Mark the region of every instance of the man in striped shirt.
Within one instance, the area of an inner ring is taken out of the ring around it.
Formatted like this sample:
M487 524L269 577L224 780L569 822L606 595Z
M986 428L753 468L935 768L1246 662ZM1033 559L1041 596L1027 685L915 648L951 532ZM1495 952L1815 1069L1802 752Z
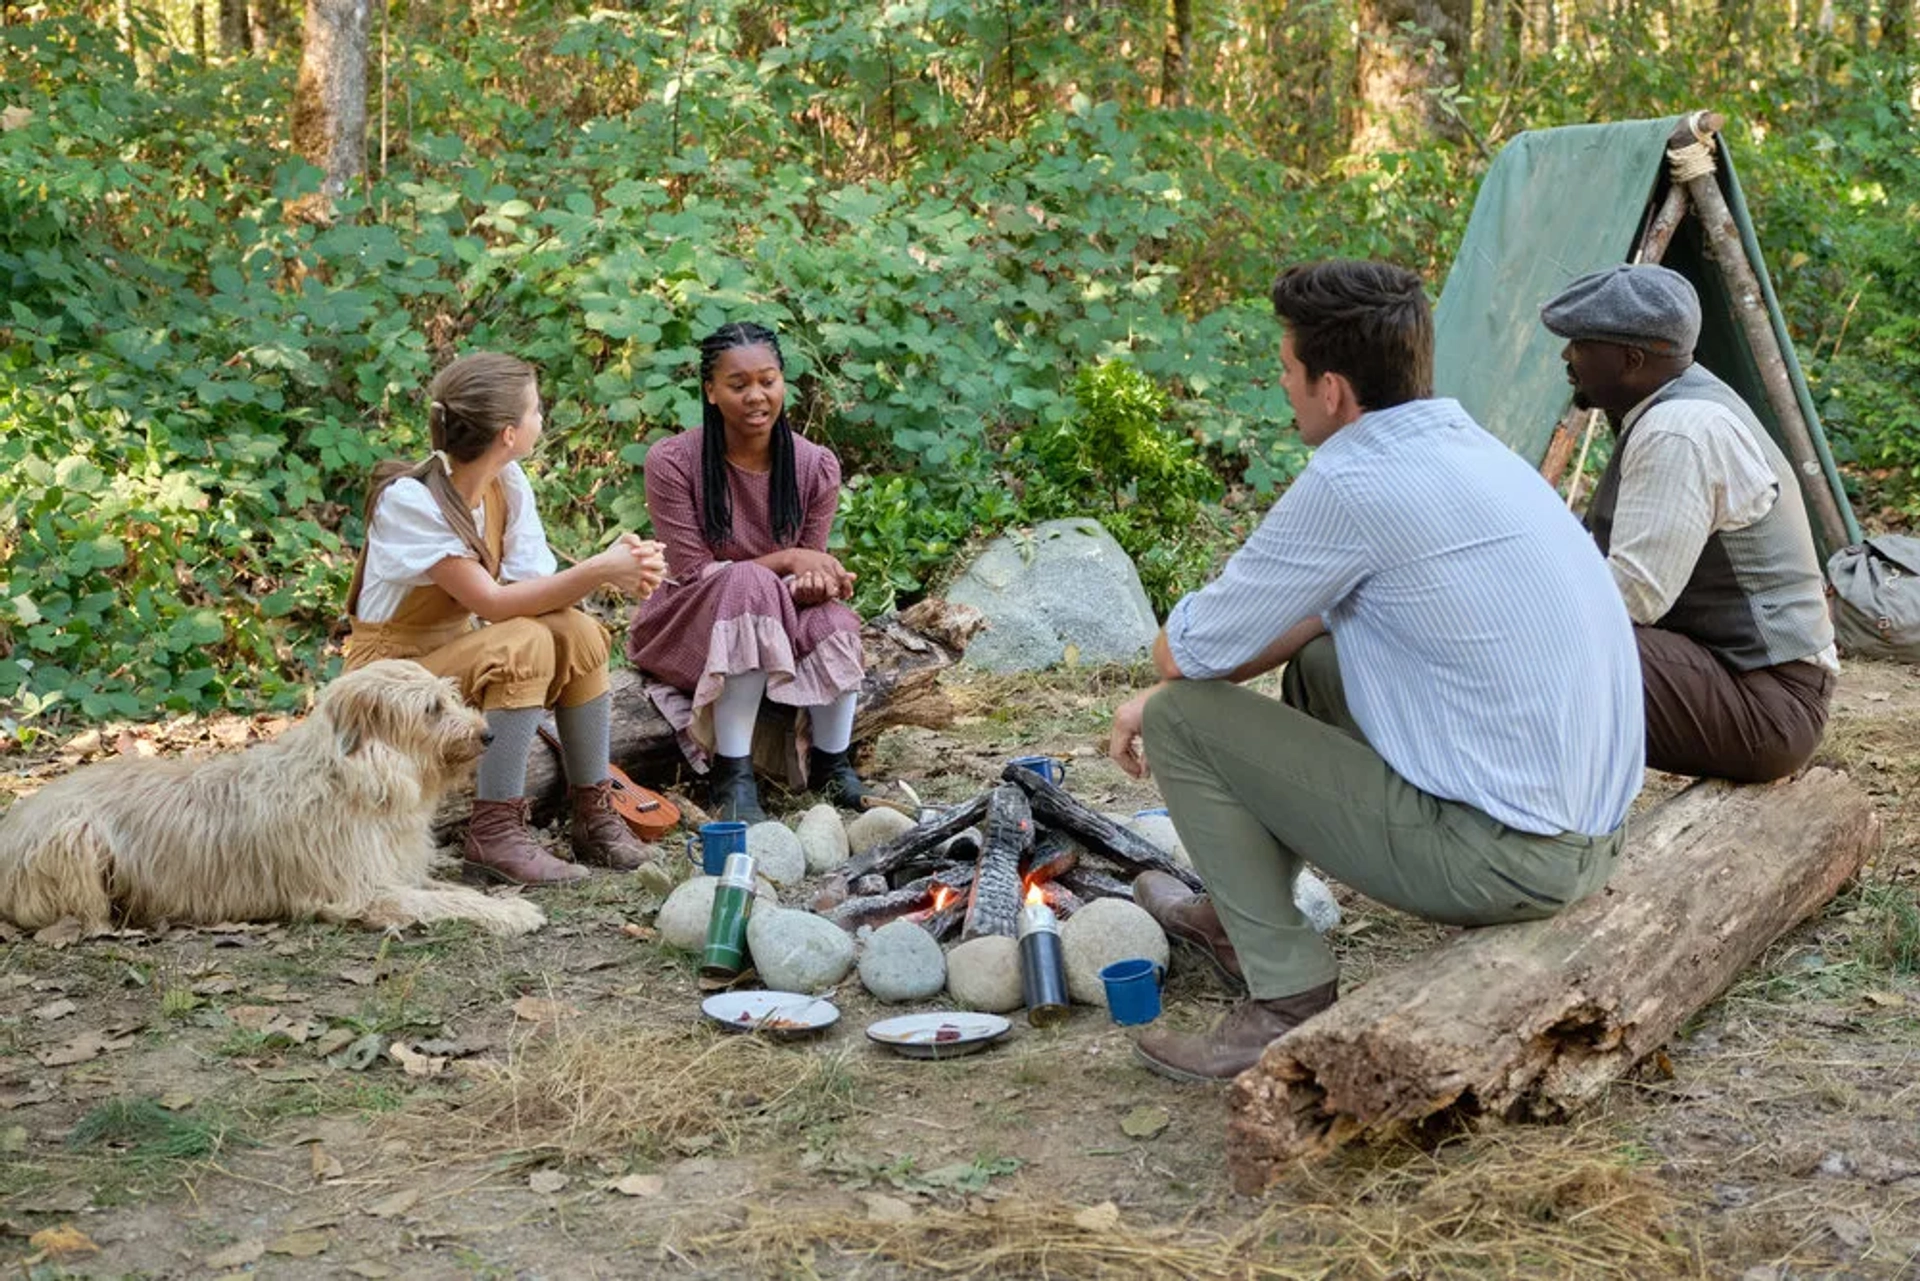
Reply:
M1676 271L1649 264L1614 267L1578 279L1540 309L1545 328L1568 341L1564 353L1577 407L1604 410L1616 435L1614 449L1590 502L1587 519L1634 623L1644 681L1648 765L1675 773L1761 783L1789 775L1809 761L1823 734L1838 670L1835 639L1810 523L1793 467L1739 394L1692 359L1702 317L1694 286Z
M1175 938L1248 987L1249 997L1204 1035L1149 1030L1136 1047L1149 1067L1180 1080L1224 1080L1252 1065L1268 1043L1335 1001L1336 962L1293 903L1293 879L1308 862L1378 900L1432 920L1472 926L1549 916L1604 884L1620 846L1625 814L1641 783L1643 731L1637 659L1629 620L1597 549L1543 479L1448 400L1432 399L1432 319L1418 276L1383 263L1327 262L1286 270L1274 285L1284 385L1312 460L1214 582L1176 604L1153 648L1161 684L1117 709L1109 753L1131 775L1156 777L1176 827L1210 893L1190 897L1174 878L1144 874L1134 895ZM1279 702L1240 683L1286 663Z

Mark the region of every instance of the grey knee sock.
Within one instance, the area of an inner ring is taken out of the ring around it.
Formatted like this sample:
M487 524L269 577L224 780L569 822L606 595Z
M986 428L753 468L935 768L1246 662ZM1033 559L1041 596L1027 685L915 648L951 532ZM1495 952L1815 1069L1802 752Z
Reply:
M512 800L525 794L528 756L537 731L546 714L543 708L534 708L493 710L486 713L486 720L493 737L479 764L475 787L477 799L491 801Z
M557 708L555 712L565 771L569 784L573 786L589 786L609 777L608 766L610 751L610 694L604 694L581 705Z

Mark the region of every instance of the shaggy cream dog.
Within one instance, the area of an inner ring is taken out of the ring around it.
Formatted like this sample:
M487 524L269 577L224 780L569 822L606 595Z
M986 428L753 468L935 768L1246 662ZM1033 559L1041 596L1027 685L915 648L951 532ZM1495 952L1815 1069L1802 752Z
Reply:
M82 768L15 803L0 821L0 915L33 929L73 916L89 927L284 919L309 916L388 928L447 919L468 919L497 934L521 934L538 928L546 918L535 904L429 879L432 816L441 794L477 760L487 742L485 719L462 702L454 685L411 661L374 662L331 683L311 716L270 743L204 761L123 759Z

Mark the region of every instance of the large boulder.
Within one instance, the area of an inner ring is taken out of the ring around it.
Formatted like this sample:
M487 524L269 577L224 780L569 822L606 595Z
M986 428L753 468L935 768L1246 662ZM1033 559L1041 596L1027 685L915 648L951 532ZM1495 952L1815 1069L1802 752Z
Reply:
M719 878L701 875L693 877L676 887L661 908L654 924L661 940L672 947L697 953L703 950ZM772 886L762 878L756 878L756 912L777 907L778 902Z
M892 840L915 826L915 820L904 813L887 807L879 807L859 815L847 825L846 832L851 854L860 856L872 848Z
M1061 925L1060 933L1069 993L1073 1000L1106 1008L1108 999L1098 972L1110 963L1136 958L1149 960L1164 970L1169 960L1169 943L1163 930L1144 909L1126 899L1100 898L1083 906Z
M1018 947L1016 939L998 935L983 935L956 945L947 955L947 984L950 995L963 1008L999 1013L1017 1009L1024 1003Z
M753 858L756 871L780 887L793 887L804 879L808 870L805 849L799 836L777 820L767 820L750 826L746 832L747 853Z
M897 918L872 933L859 957L858 968L863 985L879 1000L889 1002L915 1001L932 997L946 987L947 975L945 956L938 942L920 924Z
M847 830L836 808L830 804L823 803L810 808L802 817L795 831L804 850L807 872L817 874L833 871L848 860L850 848Z
M1049 521L1035 527L1030 535L1010 534L997 537L946 593L948 602L977 608L987 617L988 629L968 644L964 661L971 666L1002 672L1043 670L1062 662L1071 644L1082 662L1128 661L1146 653L1159 627L1132 561L1110 534L1093 519L1075 518Z

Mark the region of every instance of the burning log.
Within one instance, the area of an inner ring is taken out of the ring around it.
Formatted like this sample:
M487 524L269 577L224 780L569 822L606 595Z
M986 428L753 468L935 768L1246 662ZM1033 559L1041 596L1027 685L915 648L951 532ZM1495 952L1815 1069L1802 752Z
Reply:
M987 933L1015 937L1023 894L1020 867L1033 837L1034 821L1026 793L1016 785L1002 784L988 793L989 800L983 826L983 844L968 904L962 937L967 940Z
M1084 865L1080 865L1060 876L1058 883L1082 899L1087 900L1103 897L1132 898L1130 883L1105 871Z
M1232 1086L1227 1163L1237 1191L1256 1194L1302 1158L1317 1156L1356 1136L1383 1134L1447 1110L1511 1118L1556 1118L1592 1100L1725 987L1775 939L1823 905L1880 845L1880 826L1869 798L1843 774L1819 767L1794 780L1763 787L1700 782L1637 820L1607 887L1549 919L1465 931L1426 956L1367 984L1275 1042Z
M1204 888L1200 878L1176 862L1166 851L1076 801L1063 789L1025 768L1008 764L1001 778L1020 787L1031 799L1032 816L1042 825L1063 831L1090 848L1115 861L1134 874L1152 869L1174 876L1197 893Z
M970 886L975 876L975 868L966 866L919 878L897 889L847 900L820 914L849 932L857 931L861 926L880 924L928 906L942 887L954 898Z
M1041 883L1051 881L1073 869L1079 861L1080 851L1070 839L1060 833L1041 830L1036 832L1036 840L1024 873L1029 883Z
M854 879L850 885L850 893L856 896L872 896L886 893L889 889L889 881L885 876L878 874L870 874Z
M986 818L991 792L987 792L949 810L850 860L841 871L841 879L851 883L868 874L885 874L894 871Z

